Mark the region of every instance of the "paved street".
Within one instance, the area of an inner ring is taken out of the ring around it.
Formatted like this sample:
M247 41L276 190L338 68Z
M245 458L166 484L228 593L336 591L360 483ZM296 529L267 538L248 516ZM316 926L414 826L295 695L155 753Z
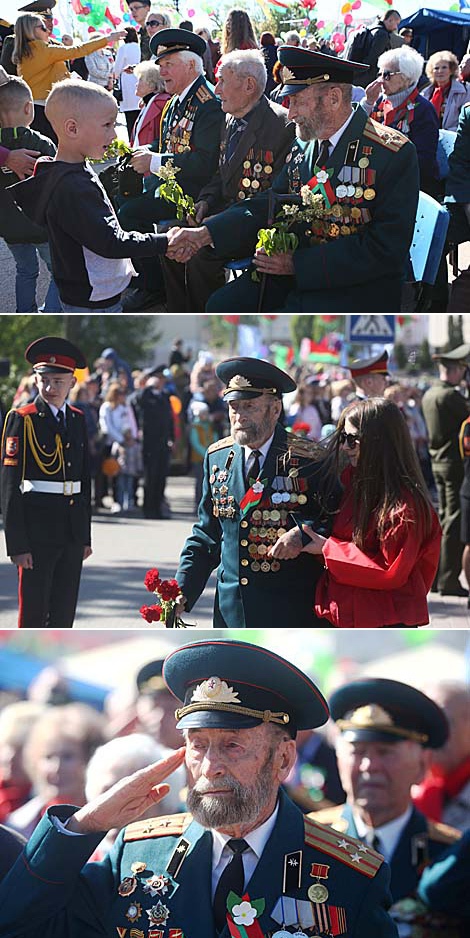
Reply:
M192 508L193 480L187 477L171 477L167 487L167 495L173 510L173 518L167 521L149 521L137 516L121 516L102 512L94 518L93 532L94 554L84 566L78 612L75 628L134 629L152 629L156 626L147 626L139 614L140 605L151 603L151 597L142 584L146 569L156 566L164 577L174 576L179 553L193 521ZM465 600L446 598L445 602L438 597L430 595L431 629L470 628L470 614L467 610ZM16 571L6 560L2 542L0 566L0 629L15 628L17 615L16 584ZM188 622L196 623L199 628L210 628L214 583L212 582L195 608L187 617ZM255 625L266 627L276 624L262 622Z

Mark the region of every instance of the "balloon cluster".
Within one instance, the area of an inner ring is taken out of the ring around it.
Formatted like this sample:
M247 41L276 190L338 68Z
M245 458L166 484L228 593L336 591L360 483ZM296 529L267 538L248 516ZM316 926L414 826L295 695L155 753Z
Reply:
M346 2L341 8L341 12L345 26L351 26L353 22L353 16L352 11L359 10L362 4L360 0L354 0L354 2Z
M82 0L72 0L72 8L77 17L78 21L87 24L89 32L93 32L99 28L108 33L112 32L112 27L118 26L122 21L131 22L132 18L129 13L124 13L122 17L114 16L110 11L107 0Z

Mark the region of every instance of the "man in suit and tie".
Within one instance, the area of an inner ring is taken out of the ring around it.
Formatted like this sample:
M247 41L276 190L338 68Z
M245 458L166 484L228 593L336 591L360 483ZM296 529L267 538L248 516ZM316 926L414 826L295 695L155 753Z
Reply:
M269 100L264 93L267 77L265 62L259 49L234 50L222 57L215 92L220 99L225 118L222 134L218 169L214 176L200 191L197 199L195 221L199 225L207 218L270 188L273 180L282 168L295 137L295 125L289 118L287 110ZM225 284L224 263L229 259L239 256L237 249L228 259L220 258L212 248L206 246L183 266L173 261L163 261L168 313L204 314L207 301L213 292Z
M231 435L211 445L206 452L203 473L203 493L199 508L199 518L184 546L176 575L184 598L178 611L190 610L204 589L211 572L217 568L217 585L214 614L214 628L253 628L264 622L268 627L309 626L322 624L313 611L315 587L323 567L302 550L309 537L303 526L329 532L339 497L338 482L324 471L324 451L320 446L287 433L279 421L282 409L282 394L296 390L296 385L290 376L266 361L248 358L231 358L219 364L215 373L226 385L223 395L229 407ZM283 538L283 559L270 557L270 549L279 538Z
M91 519L90 478L85 420L82 412L66 403L68 395L75 382L74 369L87 367L81 350L62 337L46 336L29 345L24 356L33 368L39 393L33 403L9 412L5 421L1 451L1 500L8 557L19 569L19 628L72 628L76 608L82 564L91 554Z
M267 274L261 311L302 314L375 313L379 302L381 314L396 314L400 309L402 285L406 276L409 249L414 228L419 188L417 155L414 145L403 135L368 118L361 106L351 104L354 63L305 49L283 46L278 52L283 68L283 94L289 96L289 117L295 121L297 137L283 169L273 183L273 192L306 198L308 193L319 196L315 219L301 222L290 229L299 237L295 251L267 253L263 248L256 249L259 230L270 226L270 206L266 194L257 196L206 221L199 229L181 231L176 242L187 246L188 253L210 244L219 256L229 256L234 250L255 256L254 263L259 274ZM251 269L211 296L206 308L206 313L260 313L260 282L253 279ZM281 210L285 201L278 198L277 211Z
M421 782L431 759L431 750L441 748L447 739L449 728L444 711L431 699L415 688L398 681L376 678L365 678L340 687L332 695L330 703L332 716L339 731L336 748L341 782L347 796L346 804L316 812L310 816L318 822L333 827L336 831L360 838L384 856L391 868L392 915L399 921L405 912L404 900L415 896L423 869L434 862L447 848L461 839L461 832L444 824L432 822L412 805L411 787ZM411 902L407 909L408 921L422 924L425 935L458 935L451 928L451 923L420 919L423 910Z
M220 104L204 77L203 70L203 56L207 46L203 38L187 30L171 28L159 31L150 41L151 51L159 65L166 91L172 95L162 114L159 139L147 147L139 147L132 156L131 164L135 171L141 174L155 173L171 159L179 170L177 180L185 194L197 198L202 187L210 180L217 170L220 136L223 119ZM155 222L174 218L174 207L164 199L155 197L159 181L157 175L146 180L145 190L141 196L124 201L119 211L119 220L124 230L153 231ZM140 276L136 295L125 297L124 311L139 312L153 304L163 288L160 264L153 259L139 263Z
M137 772L82 808L51 806L27 844L24 854L0 887L0 930L3 938L28 934L28 938L78 938L85 935L106 938L270 938L346 935L351 938L397 938L396 928L387 913L389 872L380 855L349 837L340 837L305 817L280 788L295 760L296 731L324 724L329 716L326 701L308 676L279 655L249 643L230 641L198 641L172 651L164 663L163 678L179 704L176 715L186 745L164 760ZM140 820L168 792L164 780L185 758L188 777L188 813ZM102 862L84 864L110 826L122 831L110 853Z

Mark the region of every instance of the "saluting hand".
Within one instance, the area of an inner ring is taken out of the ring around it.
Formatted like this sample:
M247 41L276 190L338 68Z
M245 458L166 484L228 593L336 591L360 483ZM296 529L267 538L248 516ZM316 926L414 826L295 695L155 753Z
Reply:
M160 802L169 790L169 785L161 783L184 762L185 748L181 747L169 756L121 780L107 791L77 811L68 822L67 829L82 834L108 831L114 828L120 829L140 817L154 804Z

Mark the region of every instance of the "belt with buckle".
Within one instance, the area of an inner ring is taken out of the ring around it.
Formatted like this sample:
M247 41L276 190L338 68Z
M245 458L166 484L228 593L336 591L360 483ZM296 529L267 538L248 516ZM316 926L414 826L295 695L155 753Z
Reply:
M23 480L20 486L22 494L32 492L46 494L59 494L69 496L77 494L81 492L81 481L65 480L61 482L57 482L38 480Z

